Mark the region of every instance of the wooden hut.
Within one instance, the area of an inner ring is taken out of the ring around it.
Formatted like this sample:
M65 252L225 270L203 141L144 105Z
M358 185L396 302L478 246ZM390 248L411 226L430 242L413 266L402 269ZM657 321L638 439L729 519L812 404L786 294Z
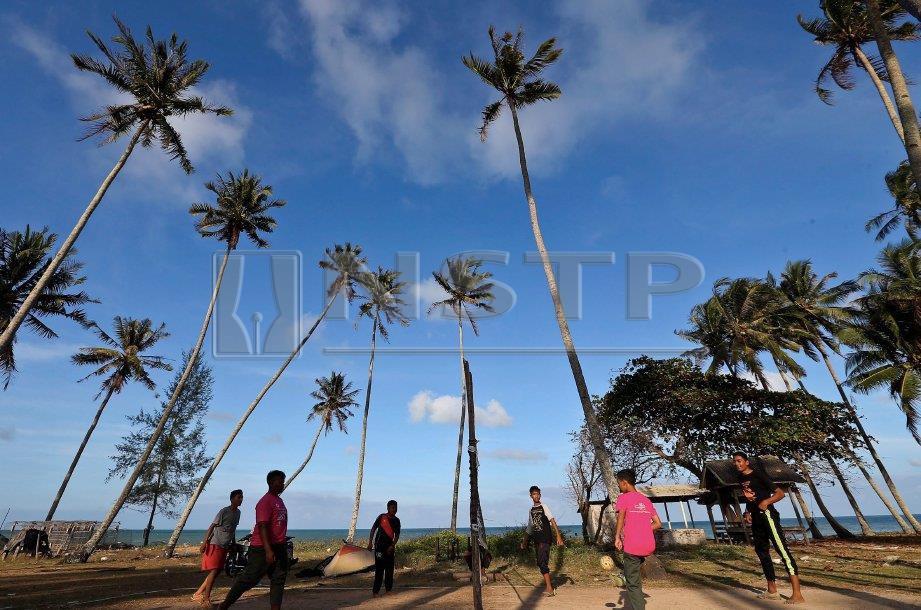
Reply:
M697 529L690 503L691 499L699 501L704 496L708 495L707 491L695 485L681 484L668 484L663 485L638 486L636 490L647 496L653 504L658 504L663 506L665 514L662 520L665 528L669 530L676 529L677 524L673 524L668 508L669 503L678 504L685 530ZM611 541L616 525L616 516L611 503L606 499L592 501L578 511L587 510L586 530L590 539L597 541ZM705 535L701 529L700 537Z
M715 540L719 542L751 542L751 528L743 519L745 499L742 495L736 467L731 459L706 462L701 480L700 487L711 493L701 499L701 503L705 504ZM807 541L806 531L798 508L792 496L800 494L795 484L806 482L795 470L775 456L766 455L751 459L753 467L763 469L771 480L789 496L799 526L784 526L783 529L793 537L800 536ZM723 518L722 523L717 523L714 518L712 509L713 505L719 505Z

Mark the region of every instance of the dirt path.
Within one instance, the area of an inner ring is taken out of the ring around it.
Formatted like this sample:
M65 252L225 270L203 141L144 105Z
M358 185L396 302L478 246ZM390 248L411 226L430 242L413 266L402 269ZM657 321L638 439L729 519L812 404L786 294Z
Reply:
M367 587L295 586L286 593L284 608L292 610L354 608L380 608L390 610L420 608L471 608L471 591L468 585L400 588L396 593L373 600ZM561 586L554 598L542 597L540 589L511 585L500 582L489 584L484 591L484 606L491 610L527 608L556 609L588 609L625 608L623 590L615 587ZM647 606L650 610L667 609L693 610L719 608L733 609L744 608L767 609L788 607L781 602L760 600L748 589L669 587L649 587L647 591ZM805 607L811 608L875 610L881 608L921 608L921 595L843 590L835 591L808 588L803 590L809 603ZM80 605L85 608L117 608L140 610L183 608L191 610L199 607L187 599L190 592L173 593L158 591L156 595L138 599L110 599L96 604ZM259 588L250 592L233 607L244 610L268 607L267 588ZM222 598L223 590L215 594L215 600Z

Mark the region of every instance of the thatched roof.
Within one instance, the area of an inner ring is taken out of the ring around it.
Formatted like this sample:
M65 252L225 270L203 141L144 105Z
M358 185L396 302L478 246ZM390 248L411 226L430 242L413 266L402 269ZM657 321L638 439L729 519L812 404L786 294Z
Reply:
M737 471L731 459L706 462L700 487L706 489L713 489L738 486ZM794 469L775 456L766 455L752 459L752 466L756 468L760 467L764 469L770 479L777 484L804 483L805 481Z

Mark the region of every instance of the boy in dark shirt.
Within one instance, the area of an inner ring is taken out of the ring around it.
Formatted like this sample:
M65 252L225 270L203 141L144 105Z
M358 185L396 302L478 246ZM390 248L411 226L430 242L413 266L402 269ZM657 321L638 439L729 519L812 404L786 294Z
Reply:
M374 550L375 560L375 573L372 592L375 597L379 595L382 582L388 594L392 589L393 585L395 546L399 538L401 525L399 520L396 516L398 505L397 500L390 500L387 504L387 512L378 516L372 526L369 537L368 550Z
M525 537L521 544L522 551L527 548L529 540L533 540L535 544L536 561L545 585L545 596L555 596L550 574L549 565L550 548L555 536L556 545L562 547L564 543L553 514L548 506L541 501L541 492L538 486L533 486L528 490L532 501L532 505L529 511L528 524L526 528Z
M753 469L747 455L736 451L733 455L733 462L737 470L737 477L746 501L745 522L751 524L753 543L767 581L767 590L761 597L772 599L779 598L774 567L770 554L770 547L772 544L780 556L790 578L793 593L786 603L801 603L805 602L801 592L797 565L786 543L780 523L779 513L773 505L784 497L785 493L771 481L765 472Z

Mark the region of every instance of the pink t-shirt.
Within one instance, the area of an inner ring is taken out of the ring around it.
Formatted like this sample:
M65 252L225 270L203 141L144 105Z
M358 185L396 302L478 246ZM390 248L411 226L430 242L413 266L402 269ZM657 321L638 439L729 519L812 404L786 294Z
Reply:
M625 512L623 531L624 540L623 547L624 552L632 555L645 557L652 554L655 550L655 540L651 520L657 514L653 505L647 497L638 492L627 492L618 496L615 505L616 510Z
M269 536L269 544L284 543L287 531L287 510L280 497L271 493L266 493L255 506L256 522L251 539L251 546L264 546L259 528L259 523L266 523Z

